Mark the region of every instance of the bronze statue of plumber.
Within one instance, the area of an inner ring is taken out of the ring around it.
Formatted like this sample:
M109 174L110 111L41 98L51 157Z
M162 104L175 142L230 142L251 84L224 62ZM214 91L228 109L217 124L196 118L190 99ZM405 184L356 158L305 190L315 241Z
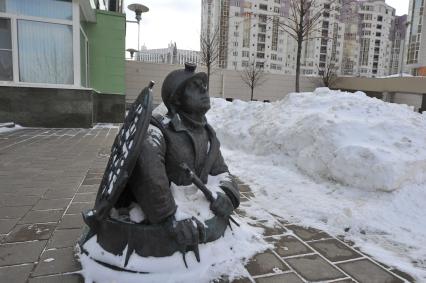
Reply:
M207 86L207 76L204 72L195 73L195 64L185 63L185 69L175 70L168 74L162 86L161 95L168 112L162 116L152 115L152 93L153 83L143 90L131 107L111 149L111 155L101 183L94 208L82 215L89 229L80 242L84 253L84 243L96 234L98 243L107 251L116 255L122 255L127 246L125 266L133 252L145 257L151 256L160 257L169 256L179 250L184 255L189 251L193 251L198 261L200 260L198 250L199 243L211 242L223 236L232 219L231 214L239 205L239 193L237 185L221 155L219 142L212 127L208 124L205 115L210 108L210 99ZM202 191L210 203L210 208L215 216L203 222L194 217L178 221L174 218L177 207L170 188L171 182L179 186L194 184ZM111 210L123 211L133 202L138 203L146 218L139 224L126 219L118 219L111 217ZM224 177L220 181L221 192L214 195L205 187L209 175L216 176L220 174Z

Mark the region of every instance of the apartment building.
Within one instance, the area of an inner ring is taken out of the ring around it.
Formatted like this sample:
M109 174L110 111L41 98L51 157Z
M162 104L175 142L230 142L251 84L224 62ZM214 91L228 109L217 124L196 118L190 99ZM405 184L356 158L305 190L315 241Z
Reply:
M343 65L341 74L347 75L371 77L386 76L390 74L391 67L398 69L399 61L392 61L392 50L398 50L393 42L395 22L395 9L385 3L385 0L363 0L365 1L351 2L346 3L349 7L346 11L345 19L347 23L345 34Z
M253 63L264 68L266 71L274 73L294 74L296 67L296 54L297 46L296 42L282 27L281 23L287 21L291 12L288 0L226 0L222 1L202 0L202 37L217 30L220 35L221 56L218 65L224 68L240 70ZM326 0L321 0L315 8L319 10L326 9L323 15L315 28L303 45L301 69L302 74L311 75L319 74L326 67L328 58L332 58L336 65L340 66L342 60L344 29L344 23L339 19L341 4Z
M405 42L407 25L407 14L402 16L396 16L393 23L391 31L390 38L392 46L391 49L390 64L389 75L398 74L403 73L404 59L404 54L406 54Z
M407 17L396 17L394 8L386 4L384 0L364 0L360 1L344 0L339 1L319 0L312 10L312 15L322 12L317 24L303 44L301 63L301 74L306 75L321 75L330 64L337 66L336 72L343 75L374 77L385 76L398 73L401 66L404 49L404 28ZM276 73L294 74L296 67L296 51L297 45L294 39L283 29L282 22L289 23L290 7L290 0L226 0L220 1L202 0L202 34L206 34L217 28L220 35L221 56L219 66L224 68L240 70L252 63L264 67L265 71Z
M198 51L190 50L178 49L176 43L170 42L167 48L153 49L147 49L146 47L142 47L140 52L136 56L136 60L141 61L154 63L161 64L179 64L183 65L186 62L192 62L197 64L200 63L200 56Z
M315 3L317 4L313 9L312 15L322 13L317 25L309 35L307 40L304 43L302 54L301 71L303 75L322 75L325 70L332 66L336 66L336 72L340 72L340 67L342 63L344 33L345 31L345 22L341 20L342 4L340 1L334 1L322 0Z
M286 4L287 0L255 0L251 1L243 0L226 0L222 1L202 0L202 21L201 36L207 36L208 32L212 35L217 31L219 35L220 56L218 65L224 68L240 70L253 63L264 68L268 71L275 73L285 73L289 74L294 72L295 66L295 45L294 40L290 39L289 35L279 28L279 21L283 19L289 13Z
M407 49L407 68L412 75L419 75L426 76L426 29L422 28L422 24L426 21L425 4L425 0L410 0L409 5L409 12L408 19L409 23L407 32L407 36L406 40L408 44Z

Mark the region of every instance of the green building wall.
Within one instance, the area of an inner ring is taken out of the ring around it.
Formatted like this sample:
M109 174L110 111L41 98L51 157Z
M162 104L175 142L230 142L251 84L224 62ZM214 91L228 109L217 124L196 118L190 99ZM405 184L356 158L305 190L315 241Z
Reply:
M120 13L96 10L97 23L86 23L82 25L87 35L89 43L89 75L90 87L101 93L116 94L125 95L125 38L126 20L125 15Z

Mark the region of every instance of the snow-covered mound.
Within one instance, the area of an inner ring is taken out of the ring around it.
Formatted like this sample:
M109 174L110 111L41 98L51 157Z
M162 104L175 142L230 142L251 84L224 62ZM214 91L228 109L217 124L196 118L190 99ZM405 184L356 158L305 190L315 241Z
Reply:
M362 92L350 93L330 90L326 88L320 88L311 93L292 93L282 100L274 103L249 102L235 101L231 103L221 99L212 99L212 109L208 114L208 120L214 127L222 143L226 148L243 150L258 155L285 155L291 158L297 166L312 177L333 180L342 184L370 190L394 191L405 185L426 182L426 116L415 113L409 106L386 103L380 100L368 97Z

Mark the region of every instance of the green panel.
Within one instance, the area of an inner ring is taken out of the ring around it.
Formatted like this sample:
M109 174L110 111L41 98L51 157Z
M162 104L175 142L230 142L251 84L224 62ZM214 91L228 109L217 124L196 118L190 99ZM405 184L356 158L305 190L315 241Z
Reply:
M89 72L90 86L100 93L123 94L124 96L125 87L125 15L120 13L101 11L97 10L96 13L97 18L96 23L84 23L83 28L87 34L89 42Z

